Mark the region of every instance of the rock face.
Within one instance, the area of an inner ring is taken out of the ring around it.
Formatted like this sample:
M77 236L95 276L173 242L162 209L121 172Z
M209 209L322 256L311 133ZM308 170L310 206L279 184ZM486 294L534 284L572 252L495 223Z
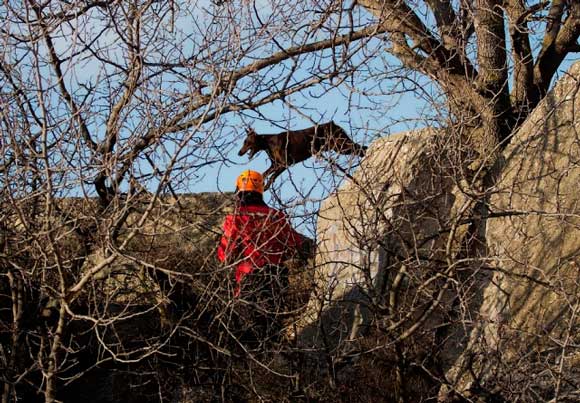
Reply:
M561 400L573 400L571 393L578 393L580 374L580 301L580 164L580 63L576 63L535 110L514 136L497 167L499 176L490 199L490 213L499 217L487 219L486 238L494 276L484 292L484 301L479 312L479 324L472 333L469 348L449 374L459 390L469 389L475 383L501 386L509 375L511 382L525 381L535 375L532 387L538 396L554 395ZM482 353L487 353L487 359L481 360L472 358ZM471 361L471 372L467 370L466 361Z
M368 310L357 302L362 300L394 311L406 304L408 311L418 315L418 309L425 301L403 299L397 287L408 288L410 283L420 283L434 274L425 267L433 269L448 257L455 256L460 246L457 241L464 235L468 227L461 222L473 208L473 203L461 191L461 186L455 179L453 164L447 158L441 158L441 148L445 146L442 133L427 129L389 136L372 144L355 175L321 205L317 226L316 286L317 292L302 320L302 338L304 342L316 344L323 335L325 345L331 340L335 344L344 339L354 340L368 322ZM401 319L393 313L392 321ZM401 330L407 324L400 323Z
M126 227L121 232L121 237L130 232L132 228L138 226L139 230L126 249L127 256L118 257L114 263L95 275L94 279L104 282L106 292L116 296L114 302L123 304L131 300L138 294L147 298L156 297L159 291L158 287L150 277L144 274L139 262L144 262L170 271L178 277L181 272L185 276L205 276L215 270L216 263L215 254L216 246L221 235L221 226L224 216L233 209L233 194L207 193L183 194L178 199L171 197L160 199L152 209L148 200L134 202ZM92 267L103 259L101 251L97 250L85 263L85 269ZM150 208L152 213L144 224L138 224L139 220Z
M580 167L580 63L576 63L542 102L513 137L495 169L496 181L491 193L477 195L467 173L452 162L455 147L446 143L446 133L426 130L398 134L377 141L370 147L356 174L324 202L320 210L317 231L316 281L317 291L301 323L303 343L336 347L361 335L371 311L380 313L382 330L390 334L395 343L408 339L419 328L432 334L438 348L439 372L450 386L441 390L440 399L451 399L449 391L466 397L509 390L509 399L518 397L525 401L538 397L573 401L578 396L580 373Z

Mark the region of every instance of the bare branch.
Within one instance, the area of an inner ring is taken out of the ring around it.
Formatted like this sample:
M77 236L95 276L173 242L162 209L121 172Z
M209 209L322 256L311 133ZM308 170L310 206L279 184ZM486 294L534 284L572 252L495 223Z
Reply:
M66 87L60 61L56 52L53 41L48 32L45 24L41 25L43 34L49 53L52 66L55 72L60 90L63 97L71 109L71 112L79 127L81 133L88 146L95 151L97 150L97 145L93 139L83 118L80 110ZM42 20L42 15L39 7L36 4L33 8L39 20Z
M542 48L538 56L534 69L534 81L539 93L540 98L544 96L547 92L553 77L558 67L568 53L568 48L575 45L580 35L580 5L576 2L568 2L564 0L554 0L550 9L545 33L542 44ZM562 19L567 10L567 16L563 22Z
M464 52L464 49L461 48L459 44L460 43L461 33L459 29L458 18L450 2L446 0L427 0L427 2L433 11L437 24L438 29L443 40L443 44L450 50L454 50Z
M513 82L513 88L511 96L514 108L519 111L523 111L532 107L528 102L536 96L532 93L535 89L533 83L533 66L534 62L528 33L527 20L528 15L532 14L537 9L541 9L546 3L539 4L526 10L522 3L518 0L509 0L506 5L506 11L509 18L509 30L512 46L513 63L514 67ZM523 117L527 113L522 113Z

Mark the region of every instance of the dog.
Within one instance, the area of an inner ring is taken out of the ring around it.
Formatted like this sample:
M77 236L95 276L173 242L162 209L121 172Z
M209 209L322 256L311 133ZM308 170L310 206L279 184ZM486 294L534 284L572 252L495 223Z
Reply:
M271 166L262 174L267 180L264 189L268 189L277 177L290 166L303 161L323 151L334 151L340 154L355 154L363 157L367 148L354 142L341 127L332 121L327 123L300 130L282 132L275 134L265 134L259 135L251 128L247 130L247 136L238 154L240 157L248 152L251 160L258 151L266 151L271 161Z

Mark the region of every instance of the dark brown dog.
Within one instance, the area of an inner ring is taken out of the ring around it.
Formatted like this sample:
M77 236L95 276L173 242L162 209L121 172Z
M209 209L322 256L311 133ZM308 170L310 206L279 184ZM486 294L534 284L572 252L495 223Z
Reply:
M367 148L356 143L350 138L342 128L331 121L327 123L312 127L307 129L270 134L258 135L251 127L247 132L247 136L238 154L240 157L248 152L250 160L258 151L266 151L272 164L263 174L267 180L265 186L266 190L280 174L291 165L301 162L322 151L334 151L341 154L355 154L363 156Z

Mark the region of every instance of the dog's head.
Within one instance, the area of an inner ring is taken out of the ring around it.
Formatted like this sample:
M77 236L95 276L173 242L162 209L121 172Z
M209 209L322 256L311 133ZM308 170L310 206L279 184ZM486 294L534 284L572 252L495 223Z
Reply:
M248 152L249 152L249 158L252 159L255 154L260 150L257 143L257 134L251 127L247 131L247 136L238 154L240 156L242 156Z

